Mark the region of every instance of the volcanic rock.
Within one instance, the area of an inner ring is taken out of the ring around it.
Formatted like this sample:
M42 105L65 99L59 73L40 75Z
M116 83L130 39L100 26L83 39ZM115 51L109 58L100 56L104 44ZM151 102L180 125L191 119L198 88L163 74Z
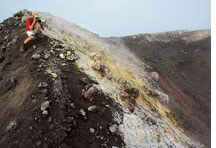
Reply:
M86 116L86 111L85 113L84 109L80 109L79 112L80 115L85 116Z
M65 59L65 55L62 53L60 54L59 55L59 56L61 59Z
M151 72L150 75L151 79L155 80L153 81L158 81L159 77L158 73L156 72Z
M91 101L94 99L94 96L93 96L96 92L96 88L93 86L89 88L84 94L84 98Z
M18 125L17 121L14 120L13 122L12 120L6 128L6 132L10 132L16 129Z
M88 111L91 112L95 112L99 109L98 106L94 105L89 107L88 106Z
M42 111L46 110L49 106L49 101L46 101L41 104L41 109Z
M34 54L33 56L32 54L32 59L36 60L40 59L40 54Z
M38 88L47 88L48 86L49 85L45 82L40 82L38 86Z
M109 126L109 130L111 133L115 133L116 132L118 128L117 124L112 124L114 125Z

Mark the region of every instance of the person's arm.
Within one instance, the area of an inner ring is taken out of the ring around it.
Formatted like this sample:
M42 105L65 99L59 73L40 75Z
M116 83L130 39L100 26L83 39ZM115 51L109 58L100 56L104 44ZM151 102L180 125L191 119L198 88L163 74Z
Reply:
M30 30L33 30L34 26L36 22L36 19L34 18L33 22L29 27Z
M42 24L41 25L41 29L44 30L44 28Z

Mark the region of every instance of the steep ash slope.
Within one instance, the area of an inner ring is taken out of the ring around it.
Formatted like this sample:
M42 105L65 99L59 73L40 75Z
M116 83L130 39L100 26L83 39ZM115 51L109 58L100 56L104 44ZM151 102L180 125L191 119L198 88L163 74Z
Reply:
M119 38L108 38L114 44L124 43L132 52L144 62L152 67L148 72L155 71L159 73L159 84L163 89L171 98L169 104L164 104L172 110L179 121L184 127L186 132L198 138L210 147L211 131L211 41L210 30L203 30L199 31L180 31L152 34L140 34Z
M25 24L20 22L20 18L10 18L2 22L0 32L1 35L0 42L1 55L5 58L0 63L0 141L0 147L58 147L89 147L93 148L98 147L109 147L116 146L121 147L124 143L119 135L109 131L109 127L116 123L113 119L112 114L116 110L121 110L113 102L100 91L94 92L93 96L94 100L90 102L88 99L84 99L82 93L84 93L90 88L97 83L91 79L77 68L76 64L72 61L62 59L58 56L61 52L56 48L64 50L61 42L49 38L45 36L30 43L27 48L26 52L19 52L19 46L27 36L25 32ZM41 104L49 100L49 106L43 114L41 108ZM36 54L40 54L40 58L37 60L31 58ZM64 51L70 51L73 56L73 50L70 48ZM89 111L88 110L91 105L93 109ZM37 47L33 50L33 45ZM46 111L49 113L46 115Z
M185 134L174 114L166 105L169 98L152 78L148 75L150 67L138 58L122 44L113 45L108 43L102 38L88 31L62 19L46 13L39 14L43 21L45 28L44 33L44 38L35 41L30 44L27 51L21 54L18 50L20 42L26 37L24 29L24 21L31 13L27 10L23 10L14 15L14 17L4 21L1 26L1 47L4 58L3 57L0 65L2 76L0 87L0 91L1 95L0 100L3 105L1 106L2 113L0 118L1 130L1 145L5 147L72 147L127 147L132 148L155 147L174 147L179 148L188 147L204 147L202 143ZM12 29L15 32L16 38L12 33ZM33 49L33 43L37 48Z

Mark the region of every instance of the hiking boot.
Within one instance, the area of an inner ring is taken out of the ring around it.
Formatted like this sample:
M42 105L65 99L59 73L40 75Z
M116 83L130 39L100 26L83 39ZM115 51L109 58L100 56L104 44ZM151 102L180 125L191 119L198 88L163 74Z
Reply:
M20 51L23 52L25 51L25 44L23 42L20 47Z

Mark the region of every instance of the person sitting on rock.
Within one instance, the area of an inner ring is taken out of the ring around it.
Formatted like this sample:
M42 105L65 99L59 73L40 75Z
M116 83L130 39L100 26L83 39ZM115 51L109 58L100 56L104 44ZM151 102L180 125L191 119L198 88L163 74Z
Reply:
M24 44L23 42L20 48L20 51L25 51L25 47L26 45L29 41L34 39L41 31L41 29L44 30L44 28L39 17L37 12L32 12L32 17L27 18L26 23L26 32L28 36L28 37L29 38L25 39Z

